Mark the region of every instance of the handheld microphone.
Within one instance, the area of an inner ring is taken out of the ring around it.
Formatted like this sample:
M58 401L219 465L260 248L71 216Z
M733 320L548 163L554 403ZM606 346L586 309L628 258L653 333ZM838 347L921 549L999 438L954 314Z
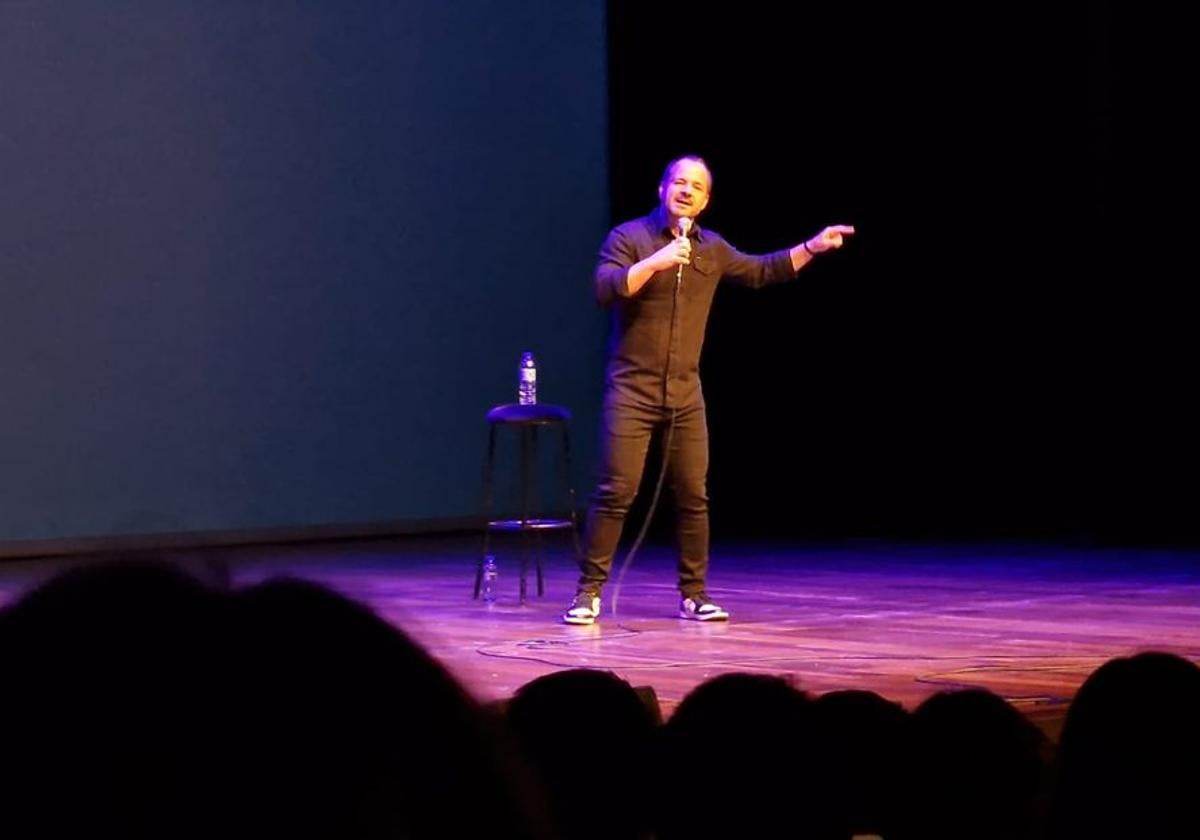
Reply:
M693 221L692 217L681 216L677 222L681 237L686 238L690 231ZM682 272L683 264L677 265L677 285L682 279Z

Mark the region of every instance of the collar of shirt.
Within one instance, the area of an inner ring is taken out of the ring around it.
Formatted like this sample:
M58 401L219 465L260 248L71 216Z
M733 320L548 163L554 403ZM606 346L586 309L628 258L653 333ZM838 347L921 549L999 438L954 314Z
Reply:
M670 220L669 215L664 208L660 205L649 215L650 222L654 231L660 233L664 233L670 238L674 238L674 234L670 227ZM702 229L694 219L688 236L696 239L699 242L703 242Z

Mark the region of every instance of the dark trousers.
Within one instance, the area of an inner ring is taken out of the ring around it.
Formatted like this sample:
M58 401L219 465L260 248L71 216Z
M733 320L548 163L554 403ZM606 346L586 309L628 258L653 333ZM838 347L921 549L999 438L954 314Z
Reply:
M664 436L671 421L672 409L635 404L610 394L603 407L599 481L591 498L586 528L586 551L578 587L596 592L608 578L627 513L640 485L652 436L657 431ZM704 402L700 399L675 410L674 426L666 453L666 477L675 498L679 585L684 598L704 591L709 559L709 523L706 481L708 466L708 437Z

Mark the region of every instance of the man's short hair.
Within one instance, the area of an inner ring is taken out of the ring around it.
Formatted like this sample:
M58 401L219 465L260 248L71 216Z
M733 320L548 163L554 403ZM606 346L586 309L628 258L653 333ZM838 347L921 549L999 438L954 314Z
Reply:
M711 169L705 160L698 155L690 154L685 154L670 161L664 169L660 184L665 185L672 179L674 170L677 165L684 161L692 161L701 164L705 169L708 174L709 186L710 192L712 185L712 174Z

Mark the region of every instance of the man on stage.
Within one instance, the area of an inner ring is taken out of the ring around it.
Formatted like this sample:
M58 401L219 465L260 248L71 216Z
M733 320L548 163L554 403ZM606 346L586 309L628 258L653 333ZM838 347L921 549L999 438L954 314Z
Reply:
M789 249L762 256L742 254L719 235L694 223L709 201L712 179L708 165L699 157L685 156L668 163L658 190L660 204L651 214L619 225L609 233L601 249L594 279L597 301L611 309L613 324L602 413L602 445L599 480L592 497L586 528L586 552L575 597L562 616L566 624L592 624L600 614L602 585L607 581L625 518L639 488L652 433L663 431L665 466L675 500L679 557L680 618L704 621L728 620L728 614L705 591L709 558L709 526L707 493L708 441L705 408L698 370L705 329L717 283L723 279L753 287L786 281L821 253L840 248L855 228L838 224Z

